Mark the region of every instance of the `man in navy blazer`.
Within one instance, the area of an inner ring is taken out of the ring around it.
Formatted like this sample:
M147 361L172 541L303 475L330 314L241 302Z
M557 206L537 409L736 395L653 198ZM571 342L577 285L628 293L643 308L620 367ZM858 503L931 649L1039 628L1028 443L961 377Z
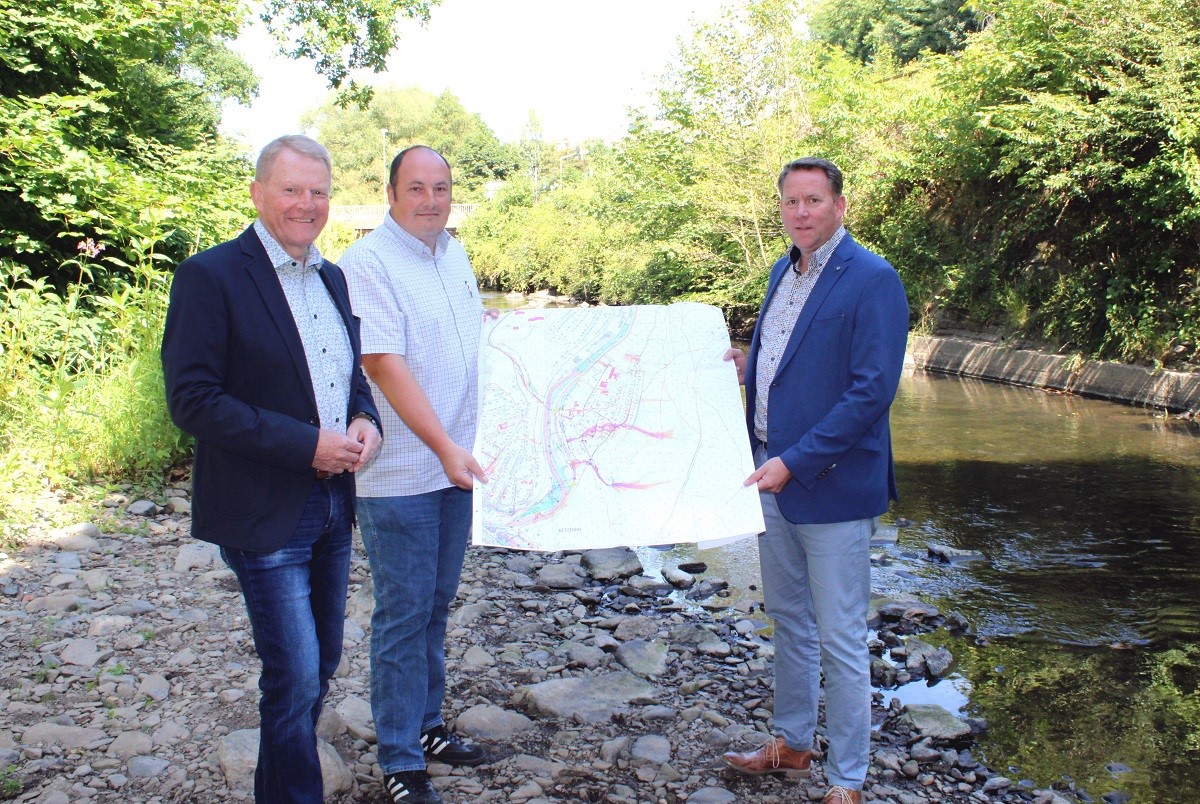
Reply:
M750 773L784 773L792 778L809 775L823 671L825 686L827 804L858 804L868 764L871 701L866 623L870 590L869 543L879 517L896 496L888 413L899 383L907 341L909 314L904 288L895 270L883 259L854 242L842 225L846 202L839 168L825 159L805 158L788 163L779 176L781 218L793 246L774 266L747 357L738 349L728 353L746 387L748 427L757 469L745 482L759 487L766 528L759 545L766 610L776 624L774 723L778 736L756 751L723 755L729 766Z
M220 545L222 555L239 579L262 668L260 680L260 746L255 778L256 802L323 802L323 790L315 730L323 698L340 660L354 512L354 473L371 459L381 442L377 410L361 370L358 329L340 268L323 259L314 244L328 217L331 165L326 149L306 136L286 136L267 144L259 157L250 190L259 218L239 237L188 258L176 268L163 338L162 357L168 407L178 427L194 436L192 536Z

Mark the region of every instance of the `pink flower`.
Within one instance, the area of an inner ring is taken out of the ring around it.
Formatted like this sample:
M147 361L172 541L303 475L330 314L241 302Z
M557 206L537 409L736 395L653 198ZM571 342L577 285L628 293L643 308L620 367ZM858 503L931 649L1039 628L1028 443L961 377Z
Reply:
M88 257L93 259L105 250L105 245L97 243L90 237L85 240L81 241L77 245L77 249Z

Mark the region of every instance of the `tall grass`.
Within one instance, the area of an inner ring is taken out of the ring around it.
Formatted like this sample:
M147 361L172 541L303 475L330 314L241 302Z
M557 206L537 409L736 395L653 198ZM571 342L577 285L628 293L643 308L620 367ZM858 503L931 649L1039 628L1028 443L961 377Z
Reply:
M144 483L161 480L163 473L190 450L190 439L173 425L165 407L160 350L171 276L153 248L164 236L159 221L150 220L142 232L131 232L122 254L133 260L132 265L89 240L80 242L78 258L69 263L77 279L65 288L56 288L18 263L0 259L0 495L0 547L13 548L24 540L31 525L66 524L45 521L62 507L46 503L91 484L116 480ZM317 242L323 253L335 260L356 236L350 228L331 223ZM108 278L103 288L92 280L96 262L104 262Z
M156 268L152 254L139 265L126 265L129 279L117 279L102 291L89 284L85 258L98 256L97 246L82 244L79 278L61 293L14 262L0 262L0 299L5 311L0 323L0 543L11 546L22 542L34 512L45 515L37 500L58 490L103 477L143 479L159 474L183 453L188 441L170 421L164 403L159 352L170 275Z

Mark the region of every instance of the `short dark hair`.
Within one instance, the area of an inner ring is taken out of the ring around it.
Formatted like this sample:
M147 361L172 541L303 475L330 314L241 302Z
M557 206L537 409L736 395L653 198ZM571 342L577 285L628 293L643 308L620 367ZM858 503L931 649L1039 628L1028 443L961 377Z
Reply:
M388 184L394 187L399 168L405 156L409 153L415 150L422 149L430 151L437 155L446 165L448 169L452 171L451 167L447 159L439 152L428 146L420 144L416 144L405 148L398 153L391 162L389 176Z
M792 172L799 170L819 170L825 173L829 181L833 192L835 196L841 196L843 189L843 174L837 166L829 160L817 157L805 157L790 161L783 168L777 180L777 188L782 194L782 186L787 176Z

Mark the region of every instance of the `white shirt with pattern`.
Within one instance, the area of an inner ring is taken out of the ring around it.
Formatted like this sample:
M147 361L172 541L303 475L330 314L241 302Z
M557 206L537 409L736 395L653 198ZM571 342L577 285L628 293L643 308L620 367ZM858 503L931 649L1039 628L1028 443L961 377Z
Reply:
M346 433L350 389L354 369L353 352L344 321L318 272L323 263L323 257L315 245L308 246L303 265L292 258L267 230L260 220L256 220L253 227L275 269L296 324L304 349L318 410L321 429Z
M339 262L346 276L355 313L361 319L362 354L401 354L450 438L463 449L472 450L477 419L478 387L477 359L484 309L469 258L459 242L444 231L439 235L435 253L386 214L381 225L349 247ZM381 425L386 436L379 456L356 475L358 495L368 497L406 496L436 491L450 486L438 457L401 420L372 380L372 393L380 401Z
M756 438L763 443L767 443L767 409L770 386L789 342L796 322L831 255L846 234L845 227L840 227L833 235L810 255L806 271L802 275L793 269L799 261L798 250L793 246L793 268L786 271L780 280L765 312L759 332L760 340L755 372L756 395L754 425Z

